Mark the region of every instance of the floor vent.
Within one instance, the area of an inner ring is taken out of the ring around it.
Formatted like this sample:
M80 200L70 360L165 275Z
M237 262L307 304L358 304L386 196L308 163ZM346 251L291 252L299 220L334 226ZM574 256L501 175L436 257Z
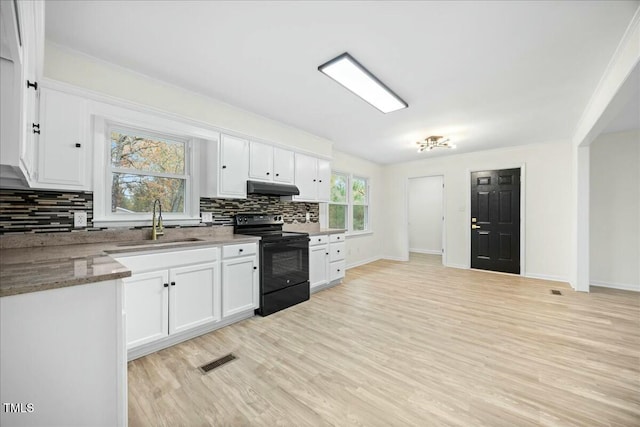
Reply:
M551 290L551 294L556 295L562 295L561 291L557 290Z
M205 374L223 365L236 359L234 355L230 353L230 354L224 356L220 358L207 363L203 365L198 368L203 374Z

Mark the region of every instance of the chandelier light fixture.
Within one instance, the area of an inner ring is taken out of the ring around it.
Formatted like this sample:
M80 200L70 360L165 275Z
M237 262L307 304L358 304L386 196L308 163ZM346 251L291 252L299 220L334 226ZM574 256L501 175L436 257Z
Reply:
M452 149L457 147L453 144L451 144L449 139L442 136L429 136L423 141L419 141L415 143L419 146L418 152L429 151L433 150L435 148L445 148Z

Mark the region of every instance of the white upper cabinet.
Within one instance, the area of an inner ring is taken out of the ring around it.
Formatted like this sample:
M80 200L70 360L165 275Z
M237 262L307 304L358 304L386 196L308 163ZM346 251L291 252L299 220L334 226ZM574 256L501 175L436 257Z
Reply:
M90 160L90 146L87 129L87 122L88 118L85 99L59 91L41 88L38 152L38 170L36 182L33 186L40 188L71 189L78 190L89 189L89 179L87 175L87 165Z
M300 195L292 197L294 201L303 201L328 202L330 195L330 183L331 171L330 162L326 160L320 159L302 154L295 153L295 184L300 191Z
M266 144L252 141L250 144L250 178L255 180L272 181L283 183L294 183L294 152Z
M330 191L331 169L331 164L329 160L318 159L317 162L318 167L317 168L318 172L317 177L317 200L323 202L330 202Z
M234 137L222 134L221 139L221 188L220 195L246 197L246 183L248 176L248 164L249 144L247 140Z
M1 1L0 6L0 29L1 33L0 70L2 77L0 81L1 102L0 109L0 128L2 144L0 146L0 177L3 181L15 183L19 185L31 185L36 167L35 146L38 129L38 97L39 83L42 72L44 45L44 2L34 1Z
M218 198L246 198L246 185L249 175L249 141L237 137L221 134L218 139L203 141L201 147L201 176L200 189L202 197Z
M292 151L274 147L273 166L273 180L279 182L293 184L294 182L294 154Z
M251 141L250 146L250 170L249 174L252 179L264 180L271 181L273 178L273 168L274 150L272 146L257 142Z

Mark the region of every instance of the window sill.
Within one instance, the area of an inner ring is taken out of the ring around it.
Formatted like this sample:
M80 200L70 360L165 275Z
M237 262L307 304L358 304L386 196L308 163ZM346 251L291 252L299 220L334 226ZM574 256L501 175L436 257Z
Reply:
M93 227L104 228L113 228L136 227L152 227L152 220L118 219L116 220L110 219L93 220ZM187 218L183 219L163 219L163 225L168 226L172 226L176 225L183 226L191 226L200 224L200 218Z
M349 232L345 233L346 237L356 237L373 235L375 233L371 230L366 230L368 231Z

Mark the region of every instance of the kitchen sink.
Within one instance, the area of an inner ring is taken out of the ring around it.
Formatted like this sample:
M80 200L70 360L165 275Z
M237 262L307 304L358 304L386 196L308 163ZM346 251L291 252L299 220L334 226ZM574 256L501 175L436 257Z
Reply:
M171 239L164 240L160 239L156 240L147 240L131 242L124 242L116 244L116 246L121 247L126 247L149 246L156 246L168 244L195 242L202 241L202 239L196 238L183 238L181 239Z

